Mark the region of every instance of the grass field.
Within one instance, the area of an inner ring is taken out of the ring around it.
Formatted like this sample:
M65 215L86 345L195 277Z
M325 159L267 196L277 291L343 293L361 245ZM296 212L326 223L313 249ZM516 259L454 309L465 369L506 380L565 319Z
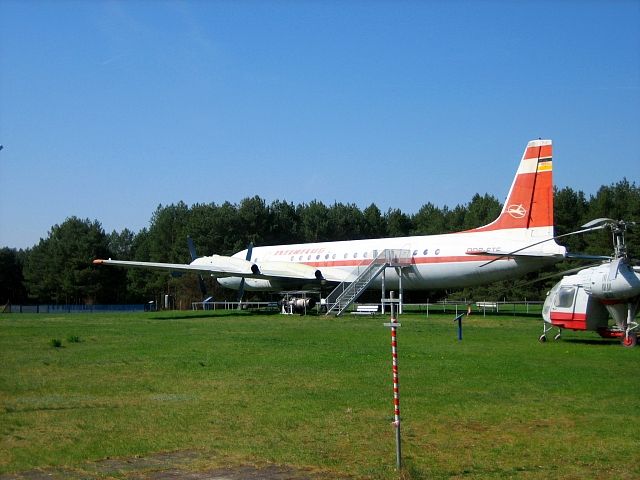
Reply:
M637 413L640 390L638 379L640 348L628 349L594 335L566 332L563 341L540 344L541 322L534 317L472 315L465 320L463 341L458 343L452 315L402 315L398 338L404 472L395 471L390 339L385 317L322 318L225 312L209 313L171 312L142 314L0 315L0 473L26 471L43 467L66 467L91 472L91 463L106 458L133 458L158 452L191 451L198 453L189 468L198 469L220 466L275 464L316 469L336 478L524 478L529 479L640 478L640 462Z

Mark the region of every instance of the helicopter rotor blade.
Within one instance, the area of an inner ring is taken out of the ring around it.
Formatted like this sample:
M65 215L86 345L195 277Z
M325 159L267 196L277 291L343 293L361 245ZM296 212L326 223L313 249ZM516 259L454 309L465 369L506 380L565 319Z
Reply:
M569 236L601 229L605 228L606 224L595 226L586 228L576 231L554 236L541 241L537 242L531 244L508 253L497 257L479 266L483 267L492 263L500 259L500 258L507 257L534 246L536 246L546 242ZM585 227L585 225L582 226Z
M609 261L613 259L615 257L610 256L600 255L595 255L576 253L567 253L566 256L567 259L586 260L605 260Z
M581 226L581 228L589 228L596 225L603 224L609 224L616 223L616 221L612 219L602 217L604 218L599 218L592 220Z

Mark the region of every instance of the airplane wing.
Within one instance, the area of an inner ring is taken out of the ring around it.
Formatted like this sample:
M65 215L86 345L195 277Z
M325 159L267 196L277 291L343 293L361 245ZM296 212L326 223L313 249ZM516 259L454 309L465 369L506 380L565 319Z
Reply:
M176 272L188 272L209 273L213 275L222 277L227 276L249 276L253 273L249 266L246 270L243 265L203 265L166 263L133 261L95 259L92 263L96 265L118 266L128 268L138 268Z
M319 269L308 265L283 262L262 262L258 263L238 258L218 255L206 257L201 257L188 264L148 262L97 259L92 262L97 265L118 266L128 268L138 268L151 269L175 272L193 272L210 275L217 278L232 277L263 279L288 279L311 280L324 280L332 282L341 282L348 276L348 272L338 271L331 271L323 272Z

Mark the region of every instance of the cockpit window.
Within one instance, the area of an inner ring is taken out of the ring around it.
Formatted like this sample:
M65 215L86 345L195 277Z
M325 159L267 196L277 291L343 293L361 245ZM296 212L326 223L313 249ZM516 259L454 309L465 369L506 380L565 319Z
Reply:
M558 291L554 300L554 306L561 308L571 308L573 305L576 291L576 287L570 286L572 287L561 287Z

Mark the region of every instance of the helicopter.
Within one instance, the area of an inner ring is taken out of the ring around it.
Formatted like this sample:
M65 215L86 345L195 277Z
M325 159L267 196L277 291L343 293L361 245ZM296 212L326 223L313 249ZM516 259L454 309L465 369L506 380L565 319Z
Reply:
M604 338L618 338L624 347L634 347L637 343L638 332L640 325L635 318L640 307L640 266L633 266L628 256L624 236L627 229L636 223L600 218L583 225L578 233L605 228L611 228L614 247L614 257L593 257L607 260L599 265L573 270L565 273L578 272L564 277L549 291L543 306L543 333L539 338L539 342L545 342L550 331L557 328L558 332L554 337L555 340L561 339L562 329L581 331L594 331Z

